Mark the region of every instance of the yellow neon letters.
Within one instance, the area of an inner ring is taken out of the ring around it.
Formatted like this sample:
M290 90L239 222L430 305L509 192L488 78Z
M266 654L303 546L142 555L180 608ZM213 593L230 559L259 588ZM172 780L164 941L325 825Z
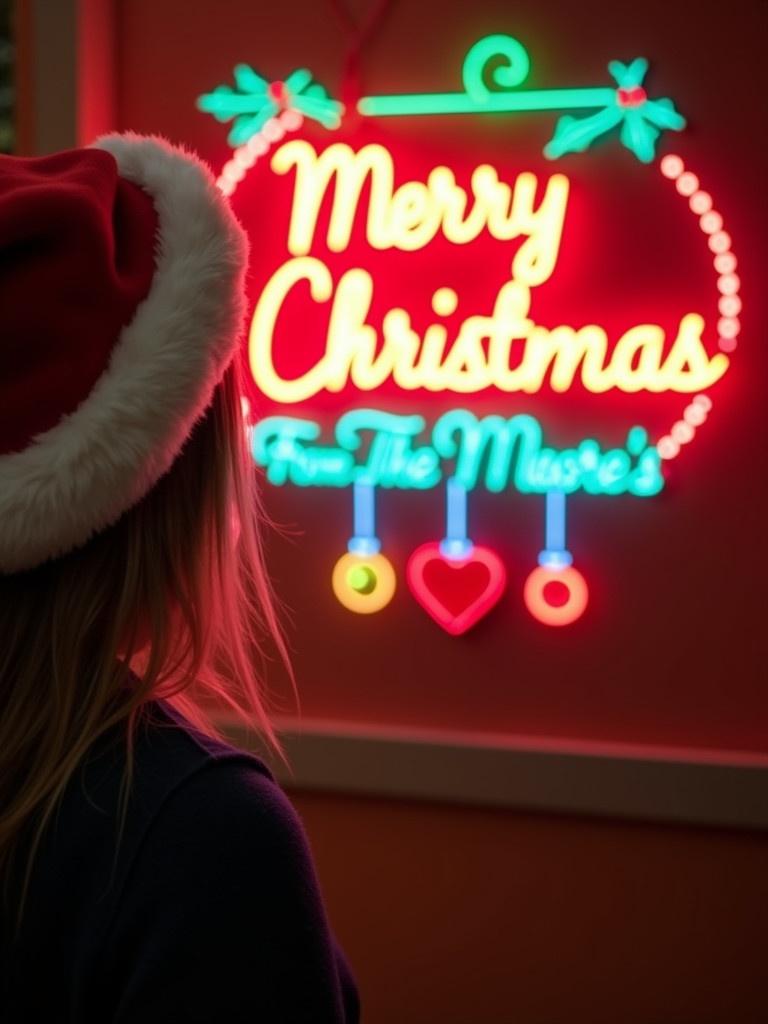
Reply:
M457 183L451 169L440 165L431 171L426 182L409 181L395 188L392 155L382 145L368 144L356 152L347 144L332 144L319 155L309 142L294 139L280 147L272 158L271 167L276 174L286 174L295 168L294 196L288 239L288 251L295 256L309 255L315 235L320 208L334 178L333 196L327 235L328 249L338 253L348 247L363 187L370 177L370 192L366 224L367 242L375 249L420 250L429 244L441 230L447 240L459 246L475 240L485 228L499 241L525 238L511 264L513 278L532 287L549 279L557 262L569 191L569 181L562 173L549 176L542 201L536 206L537 177L527 171L517 176L513 187L499 179L495 168L480 164L471 175L471 195Z
M445 324L432 323L421 336L414 329L407 311L397 307L384 314L380 333L368 320L373 294L373 281L369 272L355 267L342 275L335 287L328 267L315 257L299 256L281 266L263 289L254 312L249 339L250 367L258 388L272 400L289 404L303 401L323 390L338 392L349 383L362 391L373 391L391 378L401 389L473 393L492 386L506 392L539 392L548 378L553 391L566 392L578 379L589 392L600 393L610 390L689 393L705 390L723 376L730 362L722 352L709 357L700 337L705 323L697 313L684 315L672 347L664 357L664 330L655 324L633 326L620 337L610 352L606 331L597 325L543 327L530 320L530 288L518 280L507 281L499 290L492 314L467 316L451 342ZM325 354L297 378L286 380L276 372L273 355L276 329L283 303L307 300L293 290L302 282L308 283L312 302L329 306ZM455 306L455 293L445 287L434 294L433 309L448 316Z
M391 379L400 389L476 393L492 386L504 392L536 393L547 385L560 394L579 383L589 392L702 392L723 376L730 362L722 352L710 357L702 342L703 318L694 312L682 317L672 348L665 347L665 331L657 324L633 325L611 345L604 329L596 324L541 326L530 317L531 289L550 278L557 261L569 193L569 180L559 173L548 177L537 205L538 180L533 173L519 173L512 185L500 180L496 169L484 163L473 170L470 190L463 189L448 166L433 167L425 181L410 180L396 186L392 155L381 145L369 144L356 151L346 144L332 144L319 154L308 141L294 139L277 149L270 164L277 175L295 172L288 241L289 259L272 275L257 301L250 330L249 353L252 376L263 394L286 405L306 401L321 391L338 392L350 384L361 391L373 391ZM375 284L367 270L353 266L335 281L325 263L309 254L315 242L321 208L328 205L326 245L334 253L348 248L363 193L367 195L366 240L373 249L413 251L426 247L439 233L456 246L471 242L484 231L500 242L522 239L511 263L511 279L501 284L491 313L466 316L452 338L444 321L456 311L459 299L452 287L437 288L431 300L436 320L418 333L405 309L396 306L384 313L379 326L369 322ZM327 315L324 354L289 380L277 373L274 356L283 304L307 303L307 290L311 302L323 308L322 317Z

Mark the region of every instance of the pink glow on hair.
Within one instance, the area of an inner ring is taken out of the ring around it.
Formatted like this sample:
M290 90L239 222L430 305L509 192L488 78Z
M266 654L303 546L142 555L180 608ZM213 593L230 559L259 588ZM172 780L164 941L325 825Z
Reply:
M262 527L270 525L262 507L257 474L243 420L248 402L242 396L239 364L231 366L214 394L214 402L162 484L149 494L148 518L184 518L182 522L169 522L169 543L180 552L169 556L168 569L171 593L176 595L175 631L169 646L163 637L165 626L155 631L160 643L153 648L152 615L149 619L150 644L131 664L138 673L156 681L151 696L164 698L203 733L222 738L214 719L222 713L263 736L274 749L281 750L266 707L261 668L265 662L264 642L274 648L290 673L289 660L277 617L263 554ZM165 612L160 607L158 622L165 622Z

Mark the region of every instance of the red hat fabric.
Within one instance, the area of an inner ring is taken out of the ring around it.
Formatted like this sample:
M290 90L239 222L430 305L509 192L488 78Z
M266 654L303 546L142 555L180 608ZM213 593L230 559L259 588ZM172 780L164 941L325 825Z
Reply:
M30 568L84 543L142 498L172 464L235 352L243 320L243 278L248 257L245 236L207 168L196 157L161 140L129 134L106 136L89 148L36 159L0 157L0 573Z
M20 159L0 155L0 331L0 455L25 449L34 436L48 430L80 405L107 367L110 354L122 328L130 322L139 303L147 296L155 270L154 246L157 218L151 198L137 186L119 177L114 157L104 151L94 149L66 152L48 158Z

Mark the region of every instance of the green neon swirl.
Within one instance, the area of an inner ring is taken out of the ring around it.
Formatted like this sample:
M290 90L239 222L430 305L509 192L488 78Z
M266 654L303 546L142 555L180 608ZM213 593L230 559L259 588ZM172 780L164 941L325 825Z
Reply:
M480 40L472 46L465 58L462 70L462 77L466 93L480 102L488 98L490 91L484 81L484 71L487 64L496 57L503 56L506 62L496 67L490 74L494 83L501 88L514 88L524 82L530 69L530 58L524 47L512 37L503 35L491 35Z
M626 64L614 60L607 66L618 87L575 88L508 92L526 79L530 66L529 54L518 41L509 36L492 35L478 41L467 53L462 70L464 92L374 96L364 97L358 103L359 113L369 116L385 116L537 112L555 110L598 111L580 119L567 115L559 120L553 138L544 148L545 156L554 159L572 152L583 152L598 138L620 125L620 142L644 163L654 159L656 142L662 130L683 130L685 121L668 98L649 100L641 86L649 65L643 57ZM487 74L489 65L499 57L504 60ZM500 91L491 91L486 84L486 76Z

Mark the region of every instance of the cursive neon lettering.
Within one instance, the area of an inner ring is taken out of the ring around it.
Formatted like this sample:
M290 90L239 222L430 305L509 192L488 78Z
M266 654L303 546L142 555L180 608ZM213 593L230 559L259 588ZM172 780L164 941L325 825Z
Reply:
M492 314L466 317L451 343L445 324L433 323L419 336L406 310L397 307L384 314L380 331L368 322L374 291L372 275L359 267L345 271L335 287L328 267L316 257L302 256L288 261L276 271L261 293L254 312L249 339L249 359L254 380L262 392L275 401L289 404L303 401L323 391L338 392L350 383L361 391L373 391L390 379L405 391L424 389L437 392L474 393L492 386L504 392L537 393L547 384L557 393L567 392L576 381L596 395L613 389L629 393L641 391L693 393L708 388L725 374L730 361L722 352L709 357L702 341L703 318L693 312L683 317L670 351L664 356L665 332L655 324L635 325L623 334L610 352L606 331L597 325L542 327L530 319L530 288L518 281L508 281L499 289ZM310 298L316 304L330 303L325 352L308 370L288 381L276 372L274 356L275 336L283 304L307 292L296 287L306 281ZM432 308L452 310L453 291L439 288ZM512 346L523 351L513 370Z
M496 493L512 488L522 493L546 493L554 489L567 493L579 491L599 495L629 494L642 497L658 493L663 487L659 456L642 427L632 427L625 447L603 451L595 439L586 438L573 448L560 450L544 446L542 427L536 418L523 413L509 418L493 415L479 419L467 410L452 410L437 419L427 444L417 443L426 426L423 416L401 416L369 408L347 412L336 422L334 433L336 448L317 444L322 430L316 422L287 417L270 417L253 427L253 451L255 460L266 469L268 479L275 484L346 487L360 480L377 487L421 490L436 487L445 477L452 476L469 492L481 485Z
M537 206L538 177L528 171L517 175L513 186L499 180L498 172L489 165L479 165L472 174L470 193L458 184L451 169L441 166L432 169L426 181L408 181L395 188L393 159L386 147L371 143L356 151L346 144L334 143L319 154L309 142L295 139L282 145L271 158L271 169L280 176L296 170L287 248L293 256L308 256L315 241L320 210L333 182L329 222L325 240L331 252L342 252L348 247L366 181L370 181L366 226L367 242L373 249L415 251L426 247L440 231L452 244L463 245L475 240L485 229L500 242L524 238L511 263L512 277L530 286L541 284L551 276L557 262L569 193L569 181L562 173L548 176L543 197Z

